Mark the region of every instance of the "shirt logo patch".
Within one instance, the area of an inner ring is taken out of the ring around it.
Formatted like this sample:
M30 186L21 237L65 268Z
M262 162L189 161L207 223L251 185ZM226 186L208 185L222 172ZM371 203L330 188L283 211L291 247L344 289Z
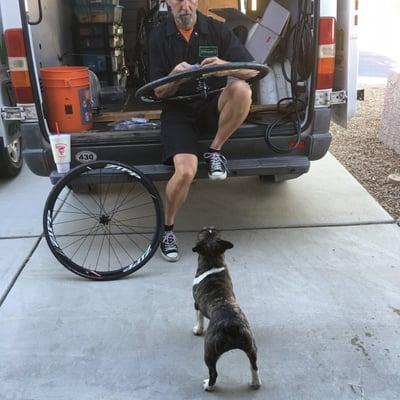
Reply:
M216 46L199 46L199 57L203 57L204 58L218 56L218 47Z

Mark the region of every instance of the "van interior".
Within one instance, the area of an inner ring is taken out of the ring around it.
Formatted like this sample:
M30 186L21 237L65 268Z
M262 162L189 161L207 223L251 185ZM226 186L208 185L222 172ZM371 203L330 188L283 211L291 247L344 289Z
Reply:
M115 18L116 22L102 23L104 15L89 15L92 11L93 0L26 0L30 21L36 21L42 12L42 17L39 23L30 26L32 36L33 52L39 76L40 68L63 65L74 66L87 65L91 71L91 89L95 124L92 129L97 132L106 132L114 129L116 121L122 121L136 116L140 116L157 121L161 107L160 103L145 103L135 98L135 91L149 81L148 46L147 40L152 27L166 17L168 10L164 1L146 0L108 0L106 6L107 18ZM311 100L314 65L313 53L315 49L314 0L275 0L278 4L288 10L290 15L278 38L277 43L267 60L263 60L270 68L269 75L253 85L253 118L261 111L263 120L274 120L282 107L293 105L300 110L300 125L305 125ZM211 12L210 8L224 8L233 9L253 19L252 25L261 20L270 0L236 1L207 1L199 0L199 10L219 20L223 18ZM250 28L239 23L232 28L244 44L248 38Z

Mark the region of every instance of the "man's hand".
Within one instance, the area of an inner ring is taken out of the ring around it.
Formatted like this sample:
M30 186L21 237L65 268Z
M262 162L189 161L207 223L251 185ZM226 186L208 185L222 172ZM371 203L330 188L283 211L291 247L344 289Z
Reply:
M180 79L180 80L163 85L153 90L157 98L161 98L168 97L174 95L177 91L180 85L189 80L191 78ZM192 70L192 65L185 62L181 62L173 68L173 69L168 76L172 76L182 72L186 72Z
M228 62L216 57L208 57L210 58L206 58L202 61L201 66L218 65L225 64Z
M227 61L225 61L217 57L210 57L204 59L201 64L202 67L206 67L216 65L222 65L227 63ZM219 71L221 72L217 72L203 75L206 77L211 76L220 77L227 76L231 74L231 71Z
M181 62L180 64L176 65L169 75L174 75L178 73L188 71L192 69L192 65L187 63L188 62Z

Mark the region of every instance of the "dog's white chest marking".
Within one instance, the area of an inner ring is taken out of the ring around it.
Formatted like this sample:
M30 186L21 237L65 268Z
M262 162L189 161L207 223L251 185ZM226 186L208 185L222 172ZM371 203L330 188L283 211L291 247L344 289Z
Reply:
M225 270L225 267L221 267L219 268L213 268L194 278L193 282L193 286L197 285L204 279L208 276L212 274L215 274L221 272Z

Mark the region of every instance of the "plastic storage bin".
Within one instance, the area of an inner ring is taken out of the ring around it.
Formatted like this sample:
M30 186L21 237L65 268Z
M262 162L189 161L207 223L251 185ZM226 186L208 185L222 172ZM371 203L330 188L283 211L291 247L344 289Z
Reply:
M121 87L122 88L126 88L127 83L128 71L126 68L122 68L120 71L116 72L108 73L110 72L105 72L97 73L100 83L102 87L113 86Z
M115 72L119 71L125 64L124 56L124 52L120 50L116 49L106 54L98 54L96 53L92 54L88 53L81 56L81 60L82 64L90 68L94 73L101 72L109 71Z
M124 7L120 6L108 5L91 5L89 6L76 6L74 10L77 17L80 23L120 23L122 19L122 11Z
M81 24L77 26L77 30L80 36L108 36L123 35L123 29L122 25L116 24L103 23L93 24Z
M119 5L119 0L75 0L75 4L79 6L84 6L103 5Z
M100 49L109 50L113 49L122 48L124 44L123 36L110 36L96 37L98 36L90 37L82 37L82 35L78 41L78 45L80 49L84 50L93 49Z
M123 103L125 99L126 91L123 87L117 86L106 86L100 89L100 101L104 104Z
M92 49L105 49L103 50L112 49L122 48L124 44L124 40L123 36L97 36L89 37L91 36L83 37L81 36L79 40L79 48L83 50Z

